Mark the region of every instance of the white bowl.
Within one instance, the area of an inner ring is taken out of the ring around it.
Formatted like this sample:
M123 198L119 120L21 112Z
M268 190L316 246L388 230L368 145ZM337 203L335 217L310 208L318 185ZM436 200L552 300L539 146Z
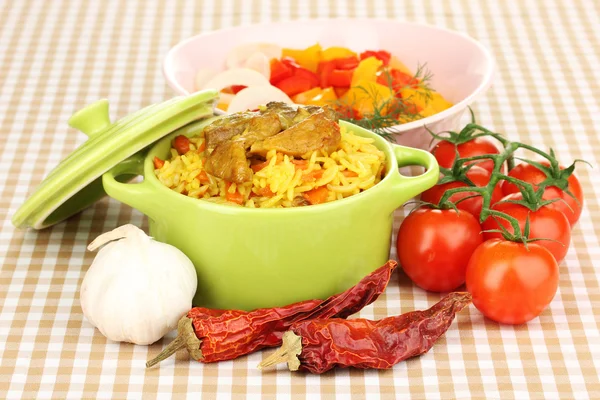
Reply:
M204 33L180 42L167 53L163 63L163 72L168 83L178 94L186 95L195 91L194 80L197 70L203 68L224 69L224 62L229 50L240 44L260 42L275 43L285 47L304 48L319 42L323 47L334 46L344 46L356 51L385 49L396 56L414 72L418 65L426 64L428 70L432 73L431 86L455 105L448 109L427 118L399 125L394 127L396 143L417 148L428 148L431 137L424 127L428 127L435 132L458 129L461 115L472 102L490 87L494 71L494 61L489 51L481 44L465 34L423 24L381 19L318 19L246 26Z

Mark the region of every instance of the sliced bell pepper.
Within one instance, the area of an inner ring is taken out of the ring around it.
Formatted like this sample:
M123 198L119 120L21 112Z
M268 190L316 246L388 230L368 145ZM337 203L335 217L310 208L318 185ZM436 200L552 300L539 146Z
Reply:
M400 91L404 88L416 88L418 84L418 80L414 77L399 70L395 69L388 69L380 74L377 79L377 83L390 87L396 92Z
M298 94L293 97L292 100L297 104L305 104L312 99L318 95L321 94L322 90L320 87L316 87L311 89L304 92Z
M330 72L328 78L328 82L331 86L336 87L350 87L352 81L354 70L335 69Z
M275 86L291 97L295 95L309 90L317 86L314 81L305 77L299 76L293 76L280 81Z
M428 105L429 101L428 96L426 96L422 90L411 88L402 88L401 91L402 99L406 102L415 104L419 109L425 109Z
M321 58L321 53L322 47L318 44L314 45L302 50L286 48L282 49L282 57L290 57L294 59L299 65L313 72L316 72L319 62Z
M356 68L359 64L359 59L355 56L348 56L350 57L339 58L328 61L329 62L333 62L335 65L337 70L338 69L347 70Z
M366 115L373 114L376 108L378 109L384 107L394 98L394 94L389 87L367 80L362 80L355 83L339 101L357 111L361 115ZM381 111L385 114L385 109Z
M356 86L356 82L363 81L375 82L377 78L376 74L381 66L382 66L383 62L375 57L369 57L359 62L358 66L355 70L352 79L351 85L352 87Z
M320 82L319 77L313 72L309 70L302 68L297 68L294 72L294 76L297 77L303 78L308 80L311 81L314 86L318 86Z
M291 99L297 104L312 105L321 106L330 105L336 101L337 97L333 88L329 87L330 88L323 89L316 87L305 92L299 93Z
M386 66L389 64L391 57L392 57L390 53L384 50L374 51L369 50L360 54L360 59L363 60L370 57L374 57L378 59L383 62L383 65Z
M347 48L341 47L330 47L321 51L321 61L329 61L335 59L343 58L352 56L356 57L356 53Z
M293 68L289 64L275 58L270 61L270 82L273 86L280 81L289 77L293 76L294 72Z
M334 89L335 93L337 97L338 98L342 97L349 89L350 88L337 87L335 88Z
M233 85L232 84L231 89L233 93L233 94L237 94L240 91L246 88L248 86L240 85Z
M413 75L410 69L396 57L392 56L389 63L389 67L395 69L399 70L404 73L412 76Z

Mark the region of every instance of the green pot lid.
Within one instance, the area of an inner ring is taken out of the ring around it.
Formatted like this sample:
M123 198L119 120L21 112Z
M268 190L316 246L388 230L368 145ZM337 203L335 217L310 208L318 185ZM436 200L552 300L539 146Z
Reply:
M211 116L219 93L211 89L183 97L176 97L165 102L152 105L110 124L107 100L100 100L75 113L69 120L69 125L81 131L88 136L88 140L79 147L48 174L35 191L16 212L12 218L12 223L19 228L27 228L42 229L58 223L79 212L106 195L102 185L101 176L111 168L177 129L194 121ZM130 179L134 176L123 176L122 181Z

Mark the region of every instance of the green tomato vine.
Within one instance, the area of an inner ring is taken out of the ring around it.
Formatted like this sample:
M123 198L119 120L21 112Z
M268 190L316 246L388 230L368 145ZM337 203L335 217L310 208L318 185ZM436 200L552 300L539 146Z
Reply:
M491 201L493 189L502 181L510 182L518 187L522 195L523 200L504 200L504 202L511 202L523 205L533 212L544 206L561 199L542 200L542 196L546 188L554 185L575 199L575 197L568 189L568 178L573 174L576 162L586 162L582 160L575 160L569 167L562 169L552 149L547 153L535 147L519 142L509 140L498 133L491 131L477 123L473 112L470 108L471 120L460 132L445 131L438 134L428 130L432 136L432 141L436 139L448 141L456 146L479 137L491 137L495 139L502 145L503 149L499 154L489 154L460 158L457 152L454 163L451 168L440 168L443 176L437 184L442 184L454 181L461 181L469 186L448 189L441 198L437 207L444 208L457 207L449 200L454 194L468 192L476 196L482 196L482 209L479 222L483 223L487 218L502 218L509 222L513 230L512 234L500 223L500 231L505 239L525 243L544 239L529 239L529 217L526 221L522 231L517 219L505 213L492 209ZM549 166L528 159L518 158L518 160L531 164L546 174L546 179L537 185L537 189L531 184L502 173L502 167L506 163L509 173L515 166L515 152L520 149L528 150L548 160ZM476 186L466 177L466 172L478 162L491 159L494 165L488 185L480 187Z

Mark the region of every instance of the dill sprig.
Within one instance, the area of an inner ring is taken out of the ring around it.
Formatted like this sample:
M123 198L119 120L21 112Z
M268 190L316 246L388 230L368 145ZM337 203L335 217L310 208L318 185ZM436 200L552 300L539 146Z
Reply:
M353 109L354 104L342 104L338 101L336 108L343 110L340 114L340 119L347 121L372 131L378 134L388 140L395 141L394 134L398 133L393 127L403 123L414 121L423 118L416 112L414 104L409 100L414 96L418 96L427 104L432 98L432 94L433 90L430 85L433 74L426 68L426 64L420 65L420 63L414 76L414 81L402 87L394 87L392 75L386 67L383 72L387 86L394 94L406 88L410 88L415 89L415 94L403 99L405 101L400 101L394 97L391 99L382 99L378 92L361 86L354 88L364 91L371 100L374 106L373 112L358 116L353 115L353 112L346 112Z

